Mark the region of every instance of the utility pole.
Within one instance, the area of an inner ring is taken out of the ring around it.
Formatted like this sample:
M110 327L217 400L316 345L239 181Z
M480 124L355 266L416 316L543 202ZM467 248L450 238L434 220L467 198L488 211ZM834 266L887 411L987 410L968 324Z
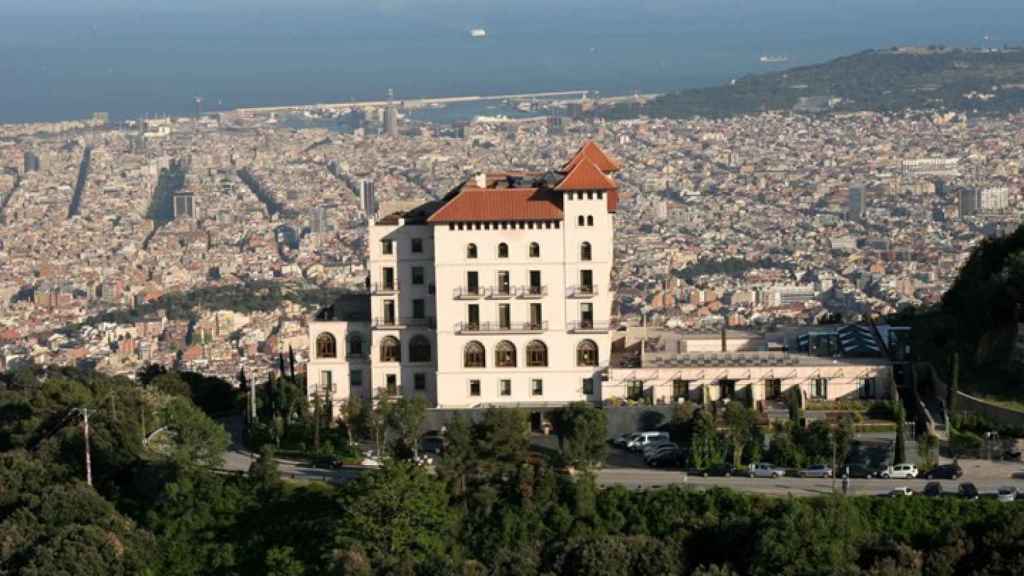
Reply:
M84 433L85 455L86 481L89 486L93 485L92 479L91 462L90 442L89 439L90 432L89 425L89 409L87 408L80 409L83 416L83 429Z
M836 480L837 470L836 466L837 452L837 448L835 436L835 430L830 431L830 436L832 447L832 491L834 495L836 491Z

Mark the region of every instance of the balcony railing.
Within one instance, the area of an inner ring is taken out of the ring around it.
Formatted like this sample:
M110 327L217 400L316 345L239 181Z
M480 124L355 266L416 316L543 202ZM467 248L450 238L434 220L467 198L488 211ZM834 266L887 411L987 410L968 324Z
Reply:
M375 328L399 328L400 326L397 318L391 317L374 317L371 325Z
M399 292L399 286L398 282L392 282L390 283L374 283L372 287L372 293L377 294L393 294Z
M494 287L490 287L486 289L486 297L490 299L505 299L514 297L514 292L511 286L496 286Z
M453 290L453 298L457 300L467 300L478 299L483 296L482 290L478 287L458 287Z
M401 325L411 327L425 327L434 328L436 325L434 317L424 317L420 318L412 317L400 318Z
M530 285L526 286L521 286L516 288L515 291L516 295L520 298L526 299L535 298L541 298L547 295L547 286L539 286Z
M547 330L547 321L541 322L514 322L510 323L490 322L476 323L462 322L455 324L455 332L461 334L492 333L539 333Z
M598 294L598 287L595 283L590 285L571 286L567 290L568 297L573 298L587 298L595 296Z
M608 332L611 328L611 324L607 322L581 321L576 321L568 323L568 331L575 333L601 333Z

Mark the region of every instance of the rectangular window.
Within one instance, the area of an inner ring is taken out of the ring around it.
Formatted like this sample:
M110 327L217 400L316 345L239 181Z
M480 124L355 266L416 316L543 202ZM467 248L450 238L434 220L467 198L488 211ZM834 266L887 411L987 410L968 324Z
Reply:
M424 284L424 268L419 266L415 266L411 268L411 280L413 285L420 285Z
M543 325L542 305L539 303L530 303L530 316L531 328L535 330L541 329Z
M384 267L383 270L383 287L388 290L393 290L395 287L395 278L394 269L390 267Z
M673 400L677 402L680 400L687 400L689 397L689 388L690 384L689 381L681 379L675 379L673 382Z
M814 378L814 397L817 399L828 399L828 379L824 378Z
M861 398L866 399L873 398L875 393L876 385L876 378L864 378L862 384L860 388L860 394Z
M583 378L583 394L588 395L594 395L594 378Z
M591 293L594 291L593 276L593 270L580 270L580 284L581 292L586 293Z
M543 396L543 381L540 379L531 379L531 394L534 396Z
M469 385L469 392L470 396L475 397L479 397L481 394L481 385L480 380L470 380Z
M351 387L360 387L362 384L362 378L363 374L361 370L351 370L349 375Z
M529 273L529 290L530 294L535 295L540 295L542 290L541 287L542 286L541 279L541 271L537 270L531 270Z
M643 400L644 395L643 388L643 382L638 380L627 381L627 399L629 400L638 401Z
M511 326L511 308L509 304L499 304L498 309L499 315L498 313L499 327L502 329L509 329Z
M510 279L508 271L498 271L497 276L497 288L498 294L503 295L510 295Z
M512 389L511 380L505 379L499 381L500 396L511 396Z
M474 271L467 271L467 292L471 294L479 294L479 285L478 272Z
M393 374L387 374L386 377L386 391L388 395L393 396L398 395L398 390L397 375Z
M467 312L467 322L470 328L478 328L480 323L479 312L479 304L469 304Z
M422 373L415 373L414 376L414 387L416 391L422 391L426 390L426 374Z
M425 300L421 299L415 299L412 301L413 307L413 319L425 319Z
M580 309L581 327L587 329L593 328L593 304L588 302L589 303L582 303Z
M326 395L330 394L333 388L332 371L328 370L322 370L321 373L320 383L321 387L321 392Z
M420 238L411 238L411 253L423 253L423 240Z
M391 240L382 240L381 243L382 253L385 255L389 255L393 254L393 246Z
M396 322L395 300L386 300L383 302L384 310L384 325L394 325Z

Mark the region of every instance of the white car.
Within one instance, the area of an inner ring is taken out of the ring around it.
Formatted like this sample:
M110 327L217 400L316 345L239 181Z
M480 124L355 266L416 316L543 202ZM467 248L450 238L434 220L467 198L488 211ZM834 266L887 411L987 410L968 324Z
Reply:
M641 432L627 444L627 448L634 451L640 451L647 445L662 439L668 440L670 435L666 432L652 431L644 431L646 432Z
M889 495L893 497L898 497L913 496L913 491L909 487L903 486L904 487L899 487L892 490Z
M1017 499L1018 491L1015 487L1008 487L999 487L997 494L997 498L999 502L1012 502Z
M903 463L891 466L881 472L880 477L886 479L890 478L897 479L913 479L917 477L919 473L917 467L912 464Z
M785 476L785 469L777 467L770 463L751 463L749 470L749 476L752 478L779 478Z

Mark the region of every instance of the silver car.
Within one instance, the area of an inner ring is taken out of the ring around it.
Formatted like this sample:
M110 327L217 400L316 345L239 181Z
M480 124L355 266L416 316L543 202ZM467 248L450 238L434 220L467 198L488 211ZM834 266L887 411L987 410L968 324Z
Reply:
M833 476L833 472L831 468L823 464L814 464L800 471L800 476L806 478L830 478Z

